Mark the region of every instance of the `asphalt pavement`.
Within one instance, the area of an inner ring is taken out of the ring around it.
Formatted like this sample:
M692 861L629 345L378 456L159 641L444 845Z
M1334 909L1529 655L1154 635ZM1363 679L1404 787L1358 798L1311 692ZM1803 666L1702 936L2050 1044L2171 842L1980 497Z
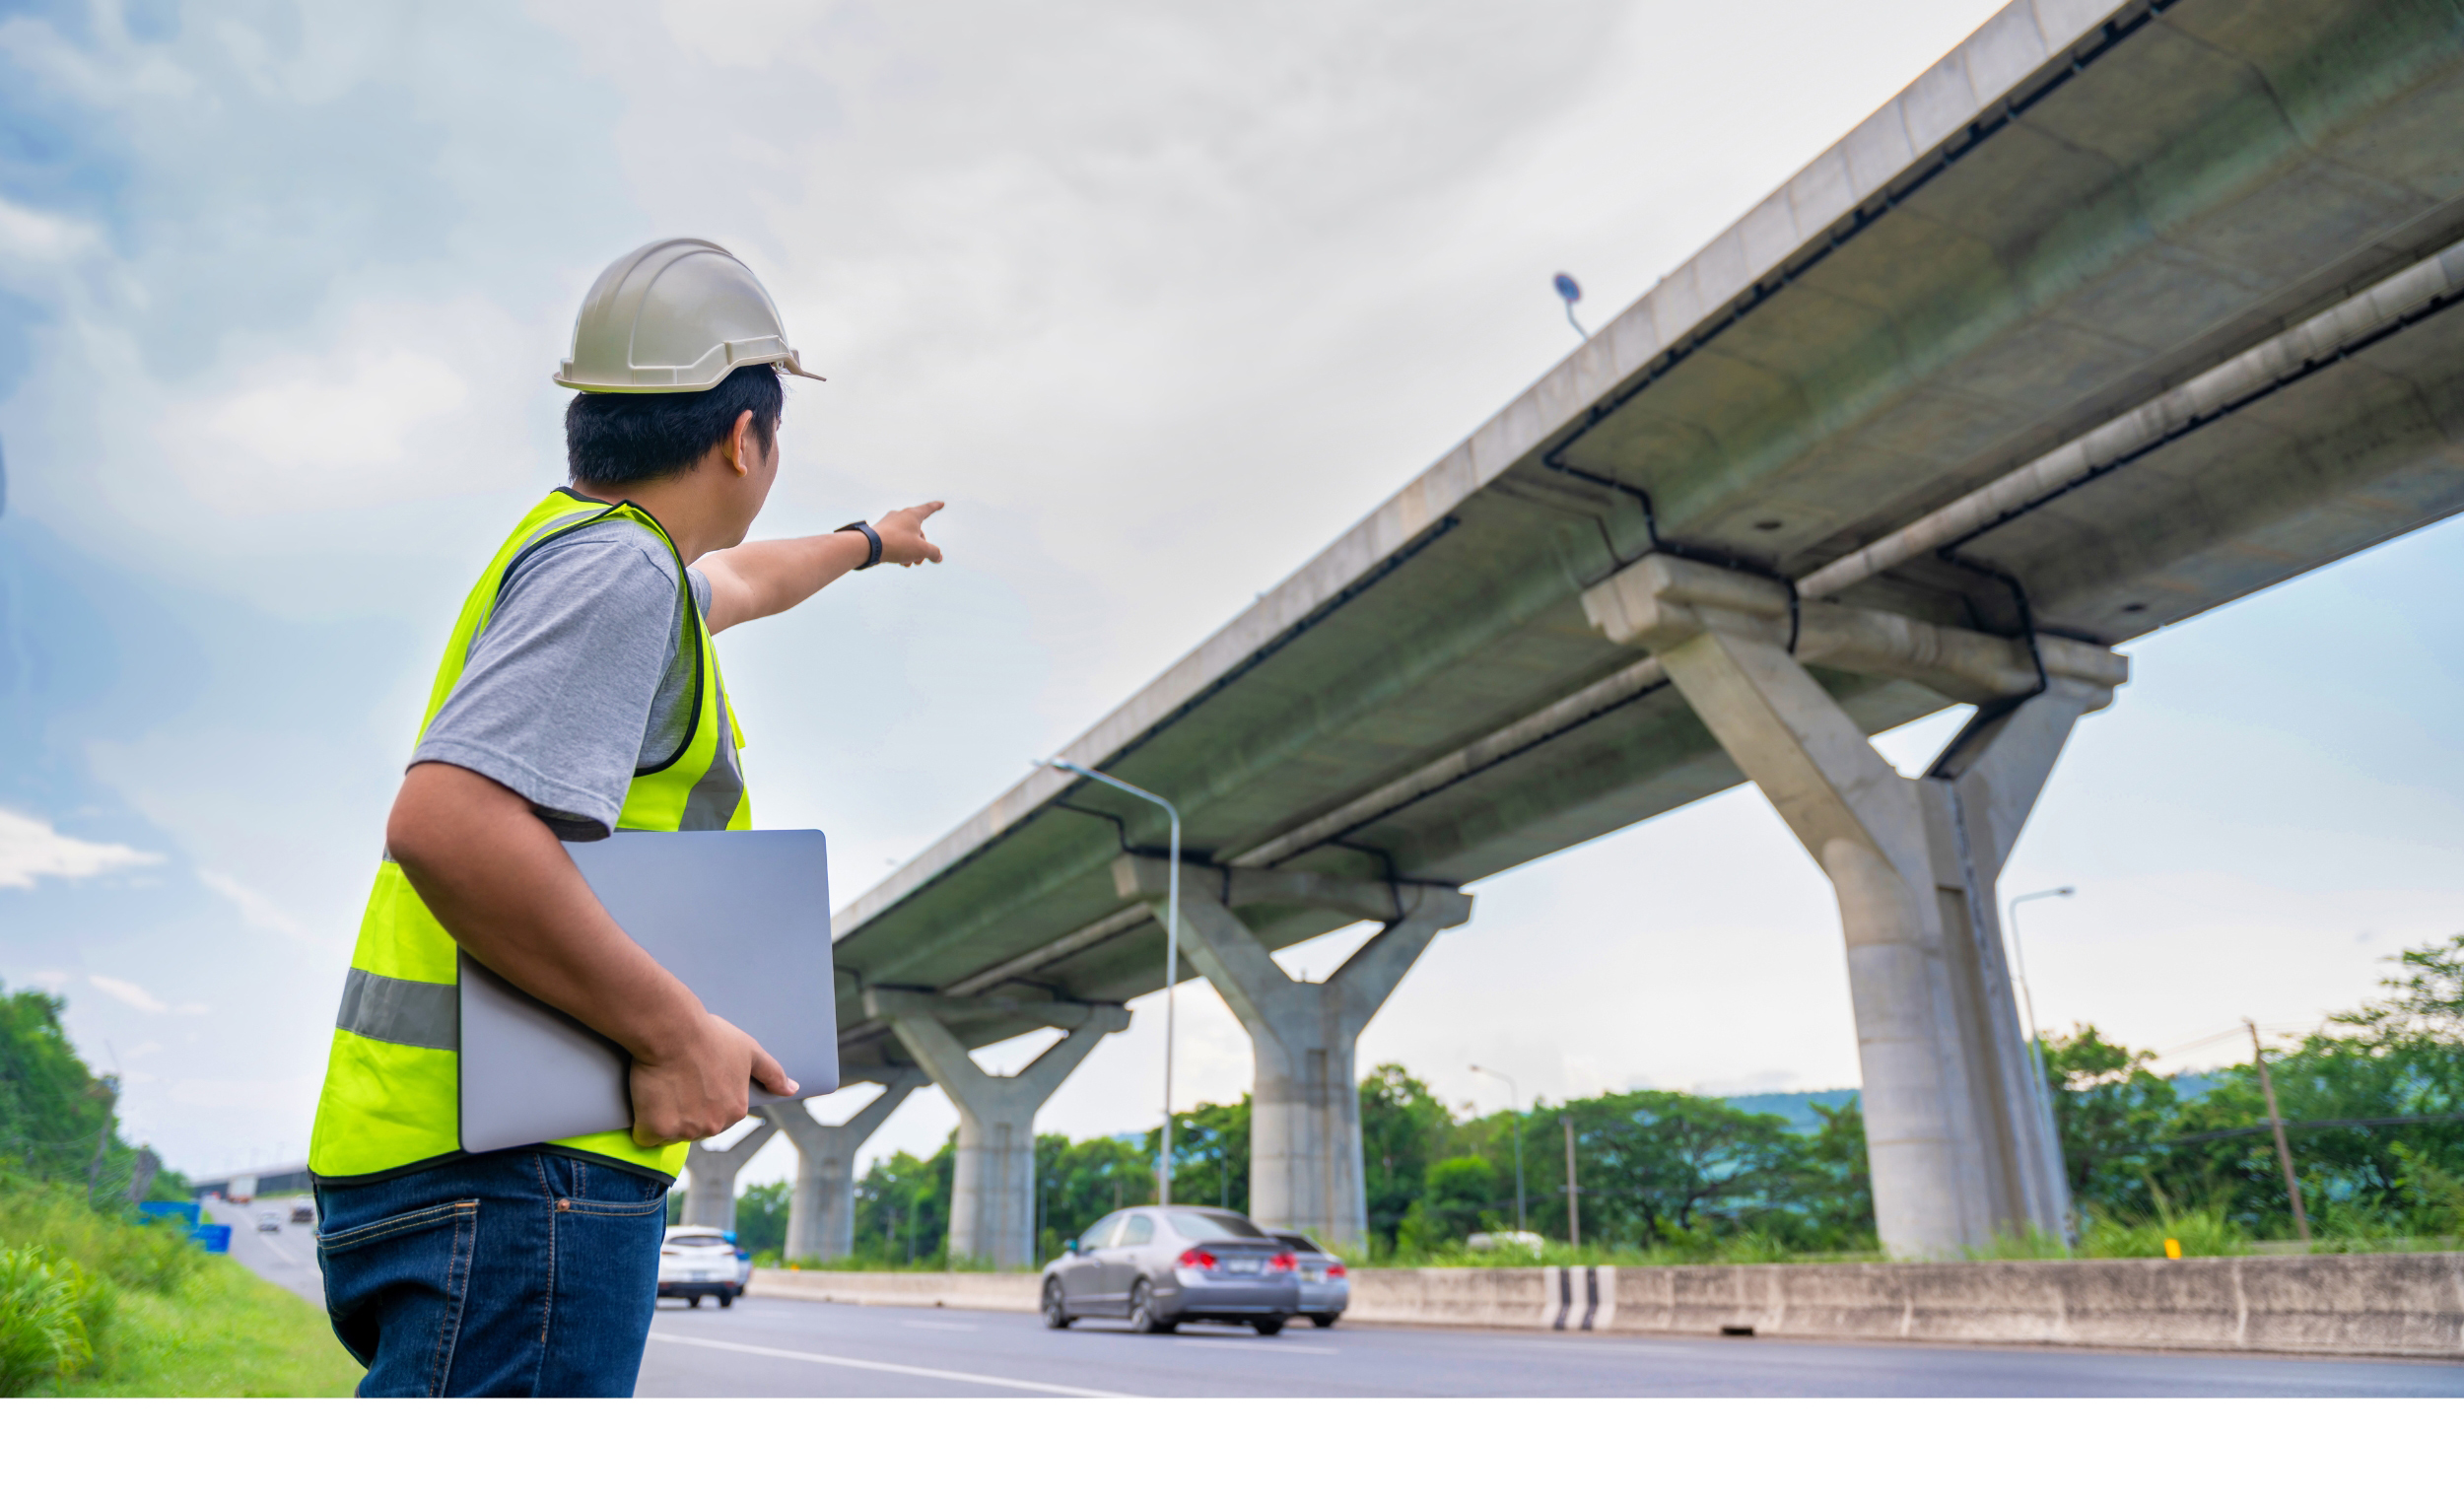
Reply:
M2464 1397L2464 1364L1980 1347L1857 1344L1750 1338L1690 1338L1337 1326L1325 1332L1301 1325L1269 1339L1241 1329L1185 1327L1172 1335L1133 1335L1118 1325L1087 1321L1066 1332L1047 1332L1034 1315L846 1305L750 1296L728 1310L661 1302L638 1390L643 1397Z

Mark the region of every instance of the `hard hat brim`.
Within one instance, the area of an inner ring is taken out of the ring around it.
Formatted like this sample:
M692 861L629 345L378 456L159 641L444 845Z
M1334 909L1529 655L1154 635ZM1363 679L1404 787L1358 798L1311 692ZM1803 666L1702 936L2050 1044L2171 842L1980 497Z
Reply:
M824 382L826 377L803 369L795 353L790 352L787 357L764 360L748 360L722 369L712 379L682 383L616 383L571 379L561 372L551 375L554 384L578 391L606 394L678 394L711 390L739 369L759 365L771 365L785 374Z

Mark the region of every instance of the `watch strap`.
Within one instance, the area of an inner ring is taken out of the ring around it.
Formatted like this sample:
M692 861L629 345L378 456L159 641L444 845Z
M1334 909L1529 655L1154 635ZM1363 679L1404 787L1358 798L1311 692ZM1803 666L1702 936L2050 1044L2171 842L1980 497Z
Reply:
M882 557L882 541L874 526L858 519L834 530L840 532L859 532L867 542L868 554L866 561L855 567L858 573L879 565Z

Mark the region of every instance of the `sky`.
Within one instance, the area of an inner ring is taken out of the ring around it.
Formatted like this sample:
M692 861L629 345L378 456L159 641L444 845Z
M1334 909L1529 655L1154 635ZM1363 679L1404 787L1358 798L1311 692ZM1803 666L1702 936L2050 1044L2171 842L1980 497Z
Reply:
M0 4L0 980L60 991L78 1047L123 1076L130 1127L200 1175L303 1154L343 970L423 695L455 606L512 520L563 477L555 366L583 289L616 254L669 234L719 239L764 277L821 386L791 393L782 478L756 535L795 535L932 497L945 567L848 580L796 612L721 639L761 825L826 829L840 904L941 836L1347 528L1562 357L1573 340L1548 278L1575 273L1597 327L1992 14L1983 2L1676 4L804 5ZM2187 1068L2233 1059L2239 1019L2295 1030L2368 993L2390 952L2464 929L2463 534L2449 523L2133 645L2134 683L2077 734L2011 864L2004 894L2077 886L2022 910L2029 985L2041 1025L2089 1023ZM1739 1092L1854 1085L1858 1065L1829 889L1757 793L1744 788L1478 885L1473 922L1441 937L1362 1037L1361 1066L1399 1060L1455 1102L1524 1101L1642 1086ZM1163 1084L1156 998L1055 1095L1039 1126L1076 1135L1150 1127ZM1198 983L1179 994L1178 1100L1234 1099L1249 1083L1246 1039ZM929 1151L956 1119L932 1090L903 1105L868 1149ZM1905 727L1881 744L1911 770L1951 732L1955 715ZM1323 977L1363 934L1354 929L1285 953L1293 970ZM999 1070L1033 1054L1033 1038L982 1053ZM746 1183L789 1171L779 1143ZM837 1121L870 1090L818 1104Z

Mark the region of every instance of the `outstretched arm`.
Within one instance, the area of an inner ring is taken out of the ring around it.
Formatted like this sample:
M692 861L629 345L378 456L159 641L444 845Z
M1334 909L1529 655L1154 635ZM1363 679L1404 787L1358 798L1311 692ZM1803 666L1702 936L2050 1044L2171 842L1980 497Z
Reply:
M696 563L710 583L712 596L707 625L714 634L739 623L785 612L865 562L870 546L859 532L836 532L802 538L749 542L702 556ZM924 522L944 506L937 501L888 512L875 526L882 539L882 563L906 566L942 561L941 550L924 536Z

